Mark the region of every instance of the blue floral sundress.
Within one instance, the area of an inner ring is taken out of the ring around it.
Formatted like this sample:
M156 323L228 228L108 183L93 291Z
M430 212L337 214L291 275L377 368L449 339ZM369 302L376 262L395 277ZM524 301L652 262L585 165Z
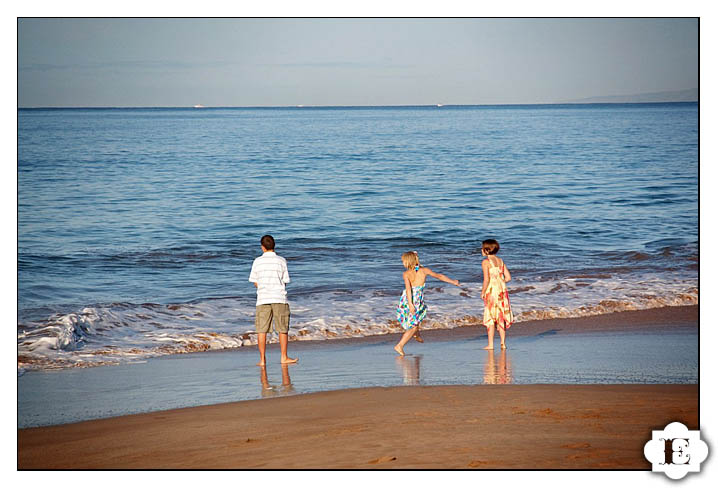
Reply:
M419 325L426 316L427 312L427 307L424 301L424 294L425 284L417 287L412 287L412 291L413 303L415 307L415 313L412 315L409 310L409 304L406 295L406 288L403 292L396 312L397 318L403 329L408 330Z

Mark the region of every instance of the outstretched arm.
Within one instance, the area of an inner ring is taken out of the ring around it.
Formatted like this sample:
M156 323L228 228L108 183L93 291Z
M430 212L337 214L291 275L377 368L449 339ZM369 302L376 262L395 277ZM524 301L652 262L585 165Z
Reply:
M448 277L442 274L434 272L430 269L427 267L423 267L423 269L426 273L426 274L445 282L449 283L456 286L460 286L459 280L455 280Z

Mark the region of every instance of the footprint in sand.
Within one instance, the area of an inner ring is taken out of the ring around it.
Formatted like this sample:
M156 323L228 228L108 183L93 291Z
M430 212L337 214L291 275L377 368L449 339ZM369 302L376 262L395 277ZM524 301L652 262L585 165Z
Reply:
M583 459L588 459L593 458L593 455L584 453L583 454L579 453L580 454L573 454L565 456L564 458L568 460L573 460L575 461Z
M468 467L474 468L479 467L485 465L489 464L488 463L487 461L473 460L475 461L471 461L468 465Z
M573 443L575 444L570 444L562 445L561 448L578 449L586 449L591 447L590 443Z
M396 460L396 456L385 456L377 459L371 460L367 463L372 464L377 464L389 462Z

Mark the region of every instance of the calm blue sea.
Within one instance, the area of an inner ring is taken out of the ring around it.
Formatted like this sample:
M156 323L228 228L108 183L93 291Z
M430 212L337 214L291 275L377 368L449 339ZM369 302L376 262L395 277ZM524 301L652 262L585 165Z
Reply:
M698 303L698 105L694 103L659 104L314 108L124 109L20 109L18 113L18 363L20 369L99 365L168 354L252 345L255 289L247 280L262 234L272 234L290 266L291 338L298 340L370 335L396 331L394 311L402 286L401 253L416 249L423 264L463 282L462 289L429 282L427 328L449 328L473 322L482 314L480 241L493 237L501 243L501 255L515 278L508 287L518 320L591 315L616 311Z

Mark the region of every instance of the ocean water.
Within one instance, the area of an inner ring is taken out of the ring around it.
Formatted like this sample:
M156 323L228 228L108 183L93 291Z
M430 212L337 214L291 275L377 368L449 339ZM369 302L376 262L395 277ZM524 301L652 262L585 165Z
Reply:
M517 321L569 316L698 303L698 105L694 103L659 104L314 108L128 109L22 109L18 111L18 370L108 365L170 354L253 345L255 288L247 279L263 233L275 236L278 253L287 258L292 282L288 287L292 313L291 340L301 340L373 335L398 331L394 311L403 286L401 253L416 249L423 264L462 282L460 289L438 281L428 282L426 328L447 328L477 322L482 313L480 241L495 237L514 279L508 287Z

